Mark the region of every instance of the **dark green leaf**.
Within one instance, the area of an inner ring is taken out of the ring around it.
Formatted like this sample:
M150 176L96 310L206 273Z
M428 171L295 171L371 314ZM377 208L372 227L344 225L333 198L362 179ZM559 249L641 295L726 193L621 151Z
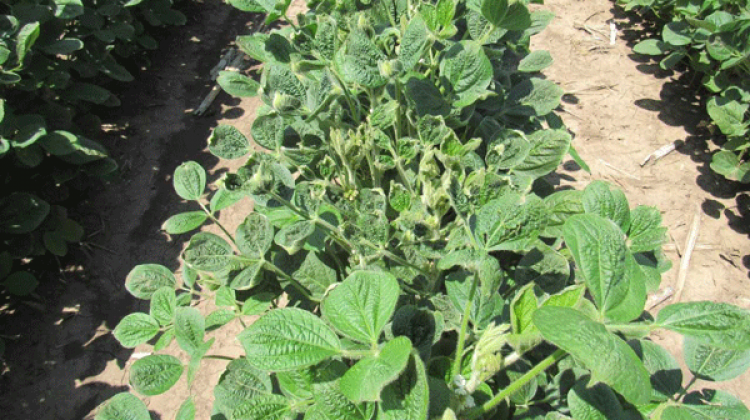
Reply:
M187 353L192 356L200 350L204 344L205 328L205 321L202 314L196 308L188 307L178 307L175 311L175 319L174 321L176 338L179 346Z
M202 211L192 211L177 214L167 219L162 226L163 230L170 234L182 234L197 229L206 221L208 217L206 213Z
M320 260L316 252L311 251L305 256L305 260L298 270L292 274L293 279L308 290L312 298L317 301L322 300L325 293L329 288L333 284L337 281L336 271L325 264Z
M273 243L274 235L274 231L267 217L259 213L252 213L247 216L243 222L237 229L235 237L239 250L246 256L257 258L262 258L268 251Z
M162 287L167 286L174 289L176 282L174 275L169 269L163 266L155 264L139 265L132 269L126 278L126 288L131 294L137 298L146 300L150 299L155 292Z
M230 125L221 124L215 128L208 140L209 151L216 156L223 159L237 159L247 154L250 149L250 144L246 137L236 128Z
M14 234L20 234L32 232L43 222L49 213L50 207L48 203L31 194L20 192L16 192L8 195L0 199L0 232Z
M200 199L206 187L206 171L196 162L190 161L182 164L175 170L173 181L174 189L180 197L186 200L191 201Z
M135 390L143 395L152 396L162 394L171 388L179 379L183 371L182 363L176 357L168 355L150 355L136 361L130 369L130 384Z
M143 313L132 313L123 318L118 324L113 332L114 336L123 347L129 348L133 348L148 341L155 336L159 331L159 322L150 315Z
M230 261L234 254L232 246L219 236L206 232L201 232L196 234L192 237L188 246L183 253L182 257L187 264L191 267L198 270L214 272L224 269Z

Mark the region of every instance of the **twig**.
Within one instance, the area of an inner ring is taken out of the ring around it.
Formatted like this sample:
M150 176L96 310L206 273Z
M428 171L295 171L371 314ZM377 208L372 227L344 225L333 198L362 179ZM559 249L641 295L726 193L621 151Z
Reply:
M631 174L623 170L616 167L600 158L599 161L606 166L630 178L636 180L640 181L642 179L639 177Z
M703 251L716 250L717 248L715 245L696 244L694 251ZM680 249L674 244L665 244L662 248L666 251L673 251L677 252L678 256L681 257L682 255L681 249Z
M670 298L674 293L674 289L668 286L662 290L650 296L649 297L646 303L646 309L650 311L657 306Z
M228 63L230 63L234 58L235 52L235 48L230 48L221 58L217 64L211 69L209 73L212 81L218 77L218 73L226 67Z
M204 115L208 109L212 104L215 100L221 91L221 87L216 83L211 90L197 109L193 111L193 115L199 116ZM244 54L238 53L228 65L223 68L231 67L238 68L241 64L244 58Z
M696 210L691 229L687 238L685 246L685 252L680 262L679 270L678 274L677 287L674 299L675 302L679 302L681 298L684 288L688 272L689 265L692 254L696 244L700 227L701 217L702 210L699 204Z
M614 21L610 21L609 24L610 29L609 40L609 44L611 45L615 45L617 36L617 29L616 25Z
M672 142L658 149L647 156L645 158L640 165L642 167L650 161L655 162L667 155L676 149L677 145L677 142Z

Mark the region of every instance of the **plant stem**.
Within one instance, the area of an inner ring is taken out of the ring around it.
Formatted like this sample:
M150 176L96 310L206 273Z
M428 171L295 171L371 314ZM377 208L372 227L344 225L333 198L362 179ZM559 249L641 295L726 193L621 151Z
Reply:
M456 354L453 365L451 369L451 378L453 378L460 373L461 369L466 338L466 333L474 297L479 279L479 275L475 273L470 290L466 305L464 311L456 349Z
M268 261L264 261L264 268L268 269L272 271L283 278L287 281L296 289L307 299L312 301L316 301L304 287L296 280L280 269L274 264Z
M631 335L646 334L659 327L655 324L611 324L605 326L608 331L613 332L620 332L626 335Z
M566 356L567 354L564 350L559 349L551 355L543 360L521 377L514 381L490 400L486 402L482 405L471 410L464 416L460 417L469 420L476 419L492 409L513 394L538 375Z
M229 232L219 221L205 206L203 203L199 202L198 203L202 209L207 215L222 231L235 246L236 248L237 244L233 236Z

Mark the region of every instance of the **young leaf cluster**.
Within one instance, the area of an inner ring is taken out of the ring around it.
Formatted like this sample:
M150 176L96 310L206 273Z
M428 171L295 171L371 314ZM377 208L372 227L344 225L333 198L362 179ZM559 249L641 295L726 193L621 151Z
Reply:
M660 62L661 69L670 69L685 61L694 69L702 74L702 84L708 93L706 109L713 123L726 138L721 151L714 154L710 168L728 179L746 183L750 182L750 163L748 159L750 116L748 110L750 104L750 17L746 2L712 0L700 2L666 1L651 2L621 0L620 4L628 10L635 9L645 12L650 11L668 21L661 29L661 39L648 39L634 45L634 51L639 54L663 57Z
M287 28L237 39L245 51L263 64L259 79L237 73L221 75L223 88L236 95L259 94L265 102L250 130L256 144L266 150L251 152L251 142L234 126L218 126L209 140L209 151L228 160L251 154L245 164L208 191L206 171L196 162L185 162L174 171L175 193L201 209L172 215L162 227L170 234L188 233L210 222L223 233L193 233L184 251L180 279L162 265L144 264L132 269L125 286L134 297L151 301L149 312L127 315L113 331L126 348L152 343L157 352L174 342L188 357L153 354L135 362L129 382L138 395L163 394L185 375L191 385L204 358L230 361L214 389L213 419L423 420L428 419L657 419L750 418L750 413L736 397L715 390L692 391L673 356L646 338L654 330L665 329L685 335L685 357L694 376L717 381L736 377L750 366L750 312L722 303L696 302L668 305L654 318L645 311L647 293L657 290L668 265L660 250L666 234L658 209L644 206L631 207L622 191L595 181L582 191L554 189L542 178L556 168L570 148L570 136L551 111L559 104L561 91L536 73L550 63L548 54L528 51L528 38L551 18L544 12L530 12L522 2L374 0L368 3L316 1ZM123 392L102 406L96 419L149 418L146 406L131 394ZM218 354L209 332L230 323L240 323L243 357L233 358ZM235 5L269 14L269 22L286 19L287 2L233 1ZM217 214L228 207L243 208L250 197L254 208L233 232L220 222ZM179 419L194 419L195 403L189 398L180 410ZM200 299L210 299L217 308L205 316L196 307Z

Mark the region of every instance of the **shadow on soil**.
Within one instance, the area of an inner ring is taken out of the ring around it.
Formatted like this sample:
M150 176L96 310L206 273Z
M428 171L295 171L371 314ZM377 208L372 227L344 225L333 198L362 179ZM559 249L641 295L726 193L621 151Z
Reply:
M661 70L658 58L630 54L630 58L639 64L638 69L659 79L670 78L663 86L659 100L644 99L635 101L636 106L659 113L658 118L667 125L683 127L690 135L685 139L676 139L677 145L676 151L688 156L695 162L699 173L696 182L702 189L718 199L735 199L735 205L728 207L716 200L708 199L702 204L702 209L707 216L717 219L723 214L731 229L750 238L750 185L728 180L712 171L710 167L712 156L726 139L719 135L715 135L709 126L711 120L705 109L705 91L701 83L701 74L684 65L679 66L674 70ZM635 13L626 12L616 7L611 10L626 41L630 47L645 39L656 38L660 39L659 26ZM750 270L750 254L741 257L744 269Z
M135 301L124 289L124 279L136 264L158 263L176 271L184 235L169 239L159 230L162 222L175 213L193 209L173 192L171 176L175 168L184 161L195 160L209 170L219 161L204 151L207 139L218 118L240 118L243 114L237 101L222 93L212 107L213 115L198 119L186 111L197 106L214 85L207 76L225 48L240 34L250 33L256 24L251 14L243 14L218 0L207 0L200 3L184 2L181 9L189 19L186 26L162 30L158 35L161 49L152 54L153 67L137 73L137 80L128 85L109 87L121 97L122 106L99 114L106 127L115 128L97 137L106 144L121 167L119 177L105 186L97 182L80 182L73 187L81 199L70 215L86 227L87 239L64 259L42 258L35 261L48 275L33 295L21 300L0 295L0 321L6 350L0 361L0 408L3 418L65 419L76 420L87 418L98 405L117 393L128 391L127 378L122 371L122 377L104 382L95 379L114 361L122 369L130 358L133 350L122 348L110 333L123 316L134 311L148 312L148 301ZM221 174L213 173L209 183Z

